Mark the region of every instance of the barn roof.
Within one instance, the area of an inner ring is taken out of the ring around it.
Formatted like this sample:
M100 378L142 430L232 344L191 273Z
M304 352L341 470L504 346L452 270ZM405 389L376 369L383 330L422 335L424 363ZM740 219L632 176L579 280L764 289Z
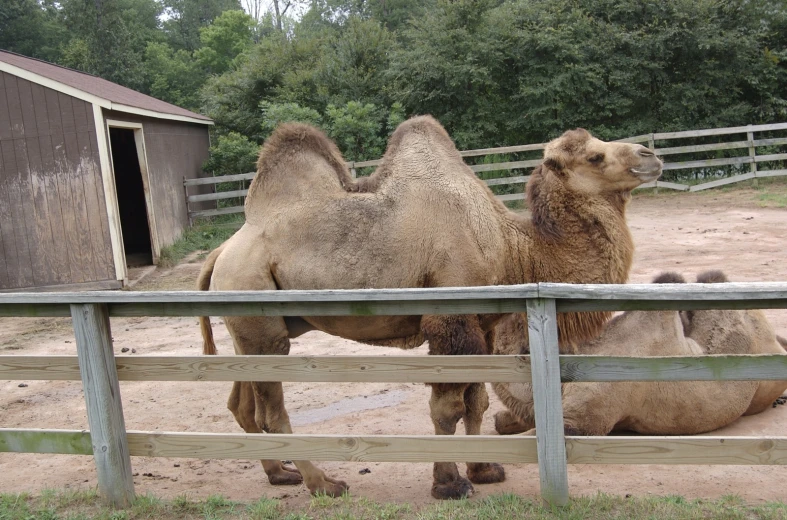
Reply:
M208 117L160 100L104 79L89 74L11 52L0 50L0 70L98 105L108 109L162 119L171 119L211 125L213 121Z

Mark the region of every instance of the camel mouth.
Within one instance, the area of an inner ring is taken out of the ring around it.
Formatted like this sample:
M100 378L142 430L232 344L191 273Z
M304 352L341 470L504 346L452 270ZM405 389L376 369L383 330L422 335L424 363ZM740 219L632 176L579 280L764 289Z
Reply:
M643 182L649 182L653 181L657 179L661 176L662 172L662 167L657 167L655 168L649 169L631 168L630 170L632 174L633 174Z

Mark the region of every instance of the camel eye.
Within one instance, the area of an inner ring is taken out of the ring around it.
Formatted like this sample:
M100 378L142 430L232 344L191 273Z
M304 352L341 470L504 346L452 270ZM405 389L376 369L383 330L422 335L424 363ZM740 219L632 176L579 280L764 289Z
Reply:
M600 153L592 155L588 160L592 163L595 164L601 163L604 159L604 154Z

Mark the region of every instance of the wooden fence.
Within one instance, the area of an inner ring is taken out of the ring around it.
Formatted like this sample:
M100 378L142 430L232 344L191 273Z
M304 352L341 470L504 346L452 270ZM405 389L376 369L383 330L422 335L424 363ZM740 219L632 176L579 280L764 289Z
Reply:
M755 283L652 285L574 285L543 283L529 285L467 288L313 291L20 293L0 295L0 316L71 316L76 339L77 356L0 355L0 380L82 380L90 431L0 428L0 452L52 453L94 455L100 494L115 506L128 506L134 495L130 456L404 462L453 461L489 461L539 464L542 497L551 504L565 504L568 498L567 463L688 464L787 464L787 437L718 437L698 436L564 437L560 381L703 380L787 380L787 355L638 358L558 355L556 312L600 310L665 309L787 308L787 283ZM125 431L119 381L446 382L533 382L537 437L230 434ZM371 315L497 313L528 312L531 356L114 356L109 317L231 315L299 316L308 315Z
M662 180L644 184L640 188L664 188L682 191L697 191L752 179L787 175L787 168L768 166L776 163L779 167L787 158L787 153L757 153L757 149L787 146L787 136L778 137L764 136L754 134L771 134L787 130L787 123L774 124L648 134L627 138L620 141L645 144L665 160L664 171L689 170L702 173L703 177L720 177L721 168L727 168L724 177L699 184L691 185ZM526 160L469 165L474 172L508 172L507 176L484 179L489 186L524 185L528 179L527 170L539 164L540 157ZM245 185L256 175L252 172L242 174L184 180L187 204L245 197L247 191L245 187L235 190L189 196L189 187L234 182ZM463 157L476 158L506 154L516 154L543 150L545 143L471 150L460 152ZM189 210L189 219L243 212L243 204L199 211ZM346 163L354 177L359 169L378 166L379 160ZM524 200L524 189L519 189L517 193L497 195L502 201ZM696 144L698 140L720 139L745 135L745 140L726 141ZM729 157L707 158L708 154L717 154L724 151L733 151ZM692 145L674 146L676 140L691 140ZM757 168L761 163L766 163L766 169ZM677 157L681 160L670 160Z

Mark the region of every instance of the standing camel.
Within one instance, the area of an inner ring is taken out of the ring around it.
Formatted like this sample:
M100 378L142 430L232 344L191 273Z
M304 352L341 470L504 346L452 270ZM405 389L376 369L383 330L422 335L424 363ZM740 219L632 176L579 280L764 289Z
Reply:
M410 288L502 285L544 281L584 283L625 283L632 262L633 244L624 216L631 189L660 176L662 163L653 152L640 145L602 142L581 129L570 131L547 145L542 164L533 171L527 190L532 217L511 213L465 163L445 130L431 116L419 116L402 123L392 135L380 166L368 180L353 181L336 146L317 129L304 124L286 124L278 128L262 147L255 176L245 202L246 224L232 237L208 256L198 279L199 290ZM453 315L343 317L223 317L238 355L288 354L291 338L315 329L360 342L412 349L428 340L430 354L492 354L492 327L501 316ZM291 433L291 426L284 404L281 382L235 382L228 405L245 432ZM466 434L477 435L489 400L484 383L431 385L430 413L437 435L454 435L458 421L463 418ZM467 463L467 479L461 476L455 463L434 463L432 495L440 499L454 499L472 495L473 484L504 481L504 470L498 463ZM272 484L293 484L304 480L311 493L342 494L348 487L345 482L333 479L308 461L295 461L296 471L269 459L262 464ZM585 313L560 316L560 332L570 340L593 336L608 317L608 313ZM205 354L216 353L208 318L201 318Z

